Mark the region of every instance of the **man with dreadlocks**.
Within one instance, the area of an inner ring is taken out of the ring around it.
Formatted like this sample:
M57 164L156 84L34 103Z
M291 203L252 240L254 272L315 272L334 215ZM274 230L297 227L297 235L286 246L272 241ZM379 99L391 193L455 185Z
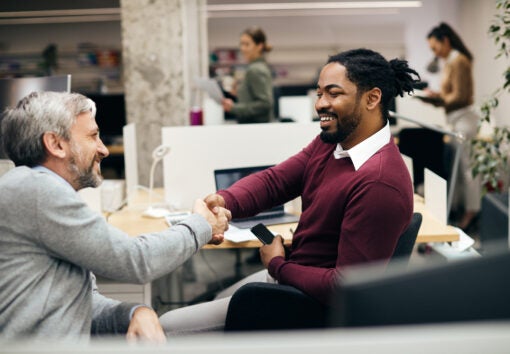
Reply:
M420 78L417 72L409 68L406 61L395 59L388 61L378 53L367 49L355 49L332 56L321 70L317 85L317 100L315 104L320 120L321 133L302 151L273 167L246 177L229 188L204 198L210 208L217 206L229 208L234 218L251 216L274 205L280 204L302 196L302 214L294 235L290 251L286 257L282 237L275 238L271 244L262 246L260 250L262 261L266 269L250 276L219 294L216 300L167 312L159 319L168 335L223 329L231 294L241 285L251 281L275 282L293 286L324 304L328 304L338 277L346 266L374 261L388 261L393 253L399 237L411 221L413 210L413 189L409 173L392 138L388 122L390 101L396 96L412 92L414 82Z

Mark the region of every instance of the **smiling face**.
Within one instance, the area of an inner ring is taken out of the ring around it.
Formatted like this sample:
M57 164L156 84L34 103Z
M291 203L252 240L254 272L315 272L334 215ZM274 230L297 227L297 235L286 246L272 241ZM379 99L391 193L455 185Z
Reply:
M88 187L95 187L99 186L103 179L101 174L100 165L101 160L106 157L109 153L99 136L99 130L94 118L90 112L86 112L77 116L76 120L70 131L71 138L68 145L69 156L68 159L68 170L72 179L71 183L76 190Z
M252 62L261 56L263 51L263 43L256 44L251 36L247 34L242 34L240 38L240 50L243 56L248 62Z
M362 119L360 103L362 98L358 93L356 85L347 78L346 72L346 68L338 63L335 62L325 65L320 74L317 87L317 99L315 104L315 108L320 118L321 138L324 142L333 144L342 143L342 148L349 148L354 138L355 133Z

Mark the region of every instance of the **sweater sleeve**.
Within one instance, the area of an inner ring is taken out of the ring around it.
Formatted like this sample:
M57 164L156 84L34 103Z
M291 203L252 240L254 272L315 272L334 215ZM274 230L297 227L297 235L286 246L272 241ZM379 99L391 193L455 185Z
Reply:
M247 71L244 83L247 86L251 99L250 101L238 102L234 104L230 112L237 117L238 122L242 123L254 116L269 115L273 105L272 103L273 99L272 94L272 80L269 74L264 71L253 68Z
M412 207L409 211L407 199L401 192L391 186L378 182L373 182L365 185L356 191L347 206L340 232L340 240L338 244L336 266L335 268L323 268L297 264L279 257L272 259L268 268L269 273L281 283L293 286L301 290L325 304L329 304L337 283L337 279L346 265L358 264L369 261L388 260L391 256L400 235L408 224L412 214Z
M82 267L107 278L133 283L146 283L173 271L191 256L211 239L211 227L201 215L193 214L183 221L184 225L178 224L160 232L131 237L107 223L104 217L89 208L81 199L76 192L57 183L42 182L37 192L37 202L30 207L35 208L36 221L36 240L51 255Z
M93 273L90 273L91 277L92 293L92 316L91 335L107 335L126 334L130 323L130 316L131 310L140 304L132 303L127 303L105 297L99 293L96 282L96 279Z

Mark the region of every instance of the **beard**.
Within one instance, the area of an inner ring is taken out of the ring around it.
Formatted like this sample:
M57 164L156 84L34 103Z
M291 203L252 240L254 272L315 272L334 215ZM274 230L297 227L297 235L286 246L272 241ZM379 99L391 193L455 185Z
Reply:
M319 114L323 113L327 113L335 117L336 117L336 131L330 132L325 129L324 128L320 134L320 137L323 142L330 144L337 144L342 142L351 135L353 131L357 128L361 120L361 115L357 109L356 111L339 119L337 115L331 112L322 111L318 112Z
M80 155L79 149L74 146L73 145L72 150L73 154L70 159L69 164L69 170L74 177L74 181L79 190L85 188L90 187L94 188L99 186L102 182L103 178L99 170L97 174L94 170L94 165L97 159L96 154L88 166L84 168L80 168L76 162Z

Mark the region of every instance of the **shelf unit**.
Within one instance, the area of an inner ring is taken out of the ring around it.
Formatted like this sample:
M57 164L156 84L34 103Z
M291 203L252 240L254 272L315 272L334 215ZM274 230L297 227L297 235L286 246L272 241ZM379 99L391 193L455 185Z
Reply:
M23 77L52 75L71 74L72 78L72 91L87 93L91 92L114 93L123 92L122 70L120 50L115 48L109 48L107 49L96 49L93 51L70 51L58 52L57 57L57 67L49 69L44 68L44 60L41 53L4 53L0 54L0 78Z

